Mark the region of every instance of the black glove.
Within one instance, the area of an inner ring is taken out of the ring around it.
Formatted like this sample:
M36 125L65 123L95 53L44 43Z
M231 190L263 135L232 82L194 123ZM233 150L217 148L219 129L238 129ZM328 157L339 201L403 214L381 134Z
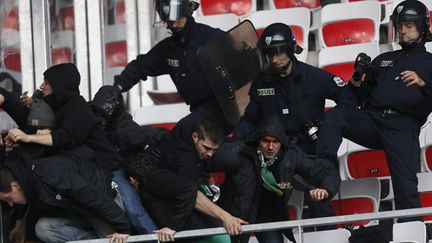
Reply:
M151 159L155 161L159 161L160 160L161 152L160 150L154 142L153 144L149 144L144 147L144 153L148 155Z

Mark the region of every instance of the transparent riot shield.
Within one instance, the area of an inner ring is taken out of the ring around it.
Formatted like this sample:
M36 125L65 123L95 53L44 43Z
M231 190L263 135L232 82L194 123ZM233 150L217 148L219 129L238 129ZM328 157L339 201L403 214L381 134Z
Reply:
M249 101L248 93L252 79L257 75L260 70L260 60L257 47L258 36L253 25L250 21L246 20L241 23L232 29L222 38L210 42L198 49L198 55L213 90L224 113L226 120L231 126L237 124L245 109Z

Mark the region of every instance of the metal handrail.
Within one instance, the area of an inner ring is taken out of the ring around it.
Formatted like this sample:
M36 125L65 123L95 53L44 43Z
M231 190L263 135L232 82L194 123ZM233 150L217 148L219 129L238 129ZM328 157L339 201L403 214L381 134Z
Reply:
M300 233L303 227L327 225L333 225L341 223L345 223L369 220L378 220L394 218L398 218L422 216L432 214L432 207L426 207L424 208L407 209L372 213L338 216L318 218L276 222L256 224L246 225L242 225L243 232L258 232L272 230L276 230L292 228L298 228ZM222 227L218 227L216 228L212 228L193 230L181 231L176 233L174 237L176 239L203 236L209 236L219 234L227 234L226 230ZM127 242L144 242L158 239L157 234L147 234L145 235L135 235L128 238ZM104 239L74 241L70 241L74 243L106 243L110 241L106 238ZM300 235L299 243L303 243L303 238L301 233Z

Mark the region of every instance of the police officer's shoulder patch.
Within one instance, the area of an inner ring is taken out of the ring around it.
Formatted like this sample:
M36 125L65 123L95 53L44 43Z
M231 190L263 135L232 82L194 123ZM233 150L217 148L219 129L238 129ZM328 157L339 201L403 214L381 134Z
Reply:
M270 96L275 95L275 91L274 88L266 88L262 89L257 89L257 92L258 96Z
M333 78L333 80L338 87L342 87L346 86L346 84L340 77L336 76Z

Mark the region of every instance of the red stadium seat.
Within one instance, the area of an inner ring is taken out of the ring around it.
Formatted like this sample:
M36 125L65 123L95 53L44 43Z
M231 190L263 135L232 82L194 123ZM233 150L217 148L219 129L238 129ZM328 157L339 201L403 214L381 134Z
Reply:
M74 31L74 24L75 26L74 19L74 7L72 6L66 6L68 7L61 8L59 11L59 15L61 26L61 30L69 30Z
M158 105L163 104L183 103L184 101L180 96L178 92L176 91L168 92L170 91L160 91L150 90L146 92L150 97L154 103Z
M354 62L357 56L360 52L364 52L372 58L375 58L379 53L379 47L378 43L374 42L367 42L369 43L364 43L349 45L331 47L325 48L320 51L318 55L318 66L323 69L333 74L342 78L346 82L348 82L352 75L354 70Z
M426 172L424 173L419 173L417 174L418 180L418 189L420 197L420 201L421 207L432 207L432 173L430 172ZM426 215L428 216L424 216L424 220L430 222L432 222L432 215Z
M200 12L204 15L213 15L218 14L231 13L235 14L239 16L244 16L248 14L256 9L256 4L255 0L220 0L216 1L212 0L201 0L200 5Z
M322 29L322 33L325 46L329 47L334 46L355 44L359 43L370 42L375 39L375 21L368 19L352 19L354 20L339 21L326 24Z
M347 83L351 77L354 71L354 62L349 62L347 63L343 63L331 65L323 67L324 70L337 76L338 76L343 79L345 83Z
M381 7L377 1L358 1L358 2L330 4L323 7L321 11L321 25L318 31L318 39L321 49L329 47L344 45L348 45L369 42L375 41L374 42L379 43L379 37L380 17Z
M128 62L127 57L127 45L126 41L116 41L118 42L114 42L106 43L105 49L106 53L105 55L106 63L107 68L123 66L126 66Z
M51 50L52 65L55 65L63 63L68 63L72 62L72 50L68 48L55 48Z
M288 8L300 7L304 7L310 9L320 8L320 1L318 0L271 0L270 3L271 4L277 9Z
M21 60L20 51L17 49L10 47L6 47L5 49L4 47L3 54L4 58L3 60L5 67L6 68L12 70L16 72L21 72Z
M365 151L361 151L350 153L347 158L347 163L348 171L352 178L359 179L357 178L380 177L390 176L390 172L387 163L386 157L383 150L366 150Z
M125 16L125 2L122 0L120 1L118 1L115 6L115 23L118 24L122 24L126 23Z
M175 127L176 123L161 123L159 124L153 124L150 126L157 128L165 128L169 130L171 130Z
M18 9L17 7L13 7L7 16L2 22L1 25L2 28L19 30L19 20Z
M346 180L341 182L340 191L340 200L338 195L332 198L330 202L331 206L334 208L336 215L346 215L378 212L379 208L380 200L379 200L381 191L380 188L380 181L376 178L364 178L366 179ZM361 222L357 222L351 223L355 226L373 224L374 222L363 221Z
M333 209L334 209L337 216L342 215L349 215L356 214L369 213L374 212L374 201L369 198L364 198L361 197L357 198L340 200L340 205L338 200L335 200L331 201L331 205ZM357 222L349 223L355 226L365 225L369 223L369 221L361 221ZM348 225L339 225L339 227L345 227ZM342 208L342 212L341 214L340 208Z

